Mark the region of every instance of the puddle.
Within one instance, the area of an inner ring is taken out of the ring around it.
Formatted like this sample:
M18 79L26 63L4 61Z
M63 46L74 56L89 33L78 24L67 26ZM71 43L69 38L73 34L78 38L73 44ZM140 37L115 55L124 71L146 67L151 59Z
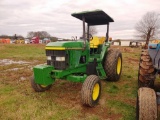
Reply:
M14 61L10 59L4 59L0 60L0 65L5 65L18 64L29 64L31 62L23 61Z
M31 64L31 62L23 61L22 60L16 61L9 59L0 59L0 66L2 66L2 67L6 65L19 64L21 64L25 66L17 67L12 68L14 67L10 68L7 69L2 71L17 71L23 69L28 69L32 70L35 65L31 65ZM47 64L45 63L43 64L39 64L37 65L42 65ZM32 63L35 62L37 62L37 60L33 61Z
M8 70L12 71L16 71L20 69L21 68L13 68Z

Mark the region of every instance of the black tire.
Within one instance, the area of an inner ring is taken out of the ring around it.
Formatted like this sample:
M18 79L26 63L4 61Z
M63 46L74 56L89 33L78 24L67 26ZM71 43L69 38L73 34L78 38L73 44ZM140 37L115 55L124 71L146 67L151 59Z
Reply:
M157 120L157 115L158 117L157 112L158 114L157 110L158 110L157 106L156 95L154 90L150 88L144 87L140 88L139 87L138 94L137 104L136 108L137 106L136 110L137 110L136 112L137 120Z
M148 50L142 50L140 58L139 66L138 77L138 85L139 89L141 87L146 87L153 88L154 86L154 82L156 77L155 73L156 74L152 61L151 57L149 55Z
M120 78L122 70L122 53L118 50L110 49L106 55L104 62L104 67L107 77L107 79L105 80L112 81L118 81Z
M45 86L47 85L42 85L35 83L34 78L32 75L31 80L31 85L33 89L37 92L43 92L50 89L52 85L49 85Z
M82 86L81 93L81 98L82 104L88 106L92 107L96 105L98 103L101 93L101 83L99 77L95 75L91 75L87 77Z

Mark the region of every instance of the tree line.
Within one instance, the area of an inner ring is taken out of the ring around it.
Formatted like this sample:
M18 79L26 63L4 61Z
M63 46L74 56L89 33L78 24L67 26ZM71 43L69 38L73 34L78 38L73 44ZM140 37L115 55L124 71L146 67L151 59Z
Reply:
M56 37L51 36L48 32L44 31L39 31L33 32L35 31L31 31L27 33L27 37L25 37L21 35L15 34L11 36L7 35L0 35L0 38L4 38L15 39L26 39L24 38L28 39L32 39L33 37L37 37L37 36L41 39L48 38L52 41L56 41L59 39Z
M9 39L7 38L11 39L15 39L15 34L11 36L9 35L0 35L0 38ZM17 38L23 39L25 38L21 35L17 35L16 34Z

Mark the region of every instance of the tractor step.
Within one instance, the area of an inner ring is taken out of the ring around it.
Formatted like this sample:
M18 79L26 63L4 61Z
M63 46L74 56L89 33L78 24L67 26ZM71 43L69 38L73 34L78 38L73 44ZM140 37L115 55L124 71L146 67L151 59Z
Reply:
M73 82L84 82L87 77L87 75L80 76L76 75L68 75L66 79Z
M97 73L100 79L106 79L107 77L103 67L101 63L98 63L98 66L96 67Z
M160 92L156 92L157 100L157 104L160 105Z

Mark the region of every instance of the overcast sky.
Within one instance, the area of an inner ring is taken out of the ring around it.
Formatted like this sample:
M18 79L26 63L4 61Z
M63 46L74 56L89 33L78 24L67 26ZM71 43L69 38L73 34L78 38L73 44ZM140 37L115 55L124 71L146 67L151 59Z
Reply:
M136 23L139 21L146 12L153 11L160 13L160 0L0 0L0 35L4 34L7 35L12 35L16 34L26 36L29 31L46 31L53 36L64 38L71 38L71 36L76 36L80 37L82 34L82 22L79 20L71 16L71 13L91 10L100 9L104 11L113 18L115 22L110 24L110 36L114 39L120 39L124 38L126 39L130 38L134 38L135 34L134 28ZM106 31L106 26L100 26L96 28L98 32L97 35L100 36L104 36Z

